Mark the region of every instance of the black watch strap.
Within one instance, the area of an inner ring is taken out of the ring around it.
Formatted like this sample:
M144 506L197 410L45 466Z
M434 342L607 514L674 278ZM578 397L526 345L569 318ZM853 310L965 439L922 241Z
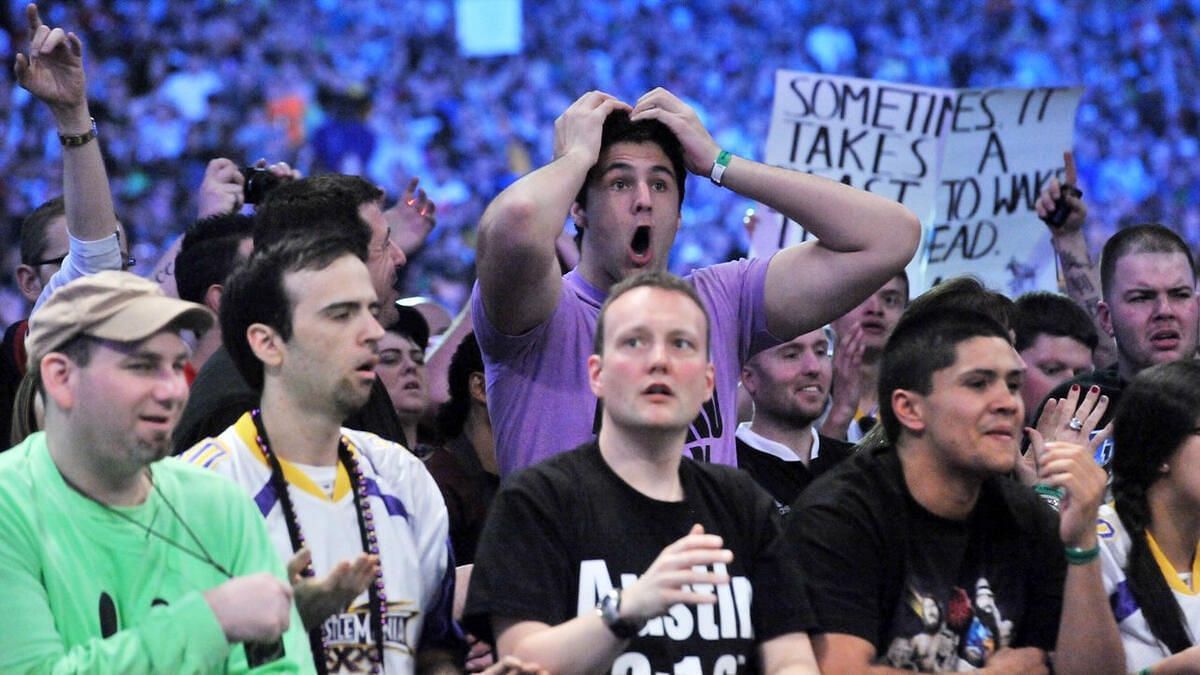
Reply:
M83 145L98 137L98 129L94 118L91 118L91 127L86 133L78 135L67 135L59 134L59 139L62 146L67 147L75 147Z
M635 637L641 630L643 626L637 622L621 618L619 614L620 608L620 590L614 589L602 596L596 607L597 613L608 628L616 637L623 640Z

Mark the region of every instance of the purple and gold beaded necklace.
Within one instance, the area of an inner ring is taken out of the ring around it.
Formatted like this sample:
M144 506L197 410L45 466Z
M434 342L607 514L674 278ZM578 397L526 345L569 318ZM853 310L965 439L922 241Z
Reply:
M338 459L348 472L363 550L372 556L380 557L373 515L368 502L366 482L357 457L350 450L344 436L339 439ZM271 470L270 483L279 498L293 553L305 546L305 540L290 496L280 461L270 447L260 408L251 411L257 434L257 443ZM380 673L383 668L384 646L384 630L386 625L387 603L382 565L381 560L376 569L375 580L368 588L368 600L375 640L375 649L368 654L372 662L371 673ZM326 647L320 625L308 632L314 655L322 655L315 659L318 673L327 673L325 654ZM316 576L311 561L301 573L305 577Z

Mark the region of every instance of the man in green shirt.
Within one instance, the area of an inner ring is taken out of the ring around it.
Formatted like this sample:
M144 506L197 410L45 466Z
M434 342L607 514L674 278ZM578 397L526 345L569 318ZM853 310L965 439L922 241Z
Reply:
M208 329L214 319L204 307L163 296L156 284L127 273L108 271L74 281L58 290L32 318L27 345L30 370L40 373L46 428L0 457L0 581L7 620L0 623L0 672L38 671L136 673L165 672L313 672L312 656L292 602L285 572L268 539L261 515L235 484L196 466L157 461L169 453L171 433L188 394L183 369L189 353L179 331Z

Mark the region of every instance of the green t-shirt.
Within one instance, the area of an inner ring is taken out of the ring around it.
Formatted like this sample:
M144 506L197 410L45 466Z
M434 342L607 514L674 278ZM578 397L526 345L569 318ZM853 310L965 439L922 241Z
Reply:
M0 456L0 647L0 672L176 673L247 672L244 647L229 644L202 593L228 580L219 570L110 512L68 486L51 459L44 434L39 432ZM236 485L212 472L174 461L161 461L151 466L156 486L197 536L208 555L236 576L268 571L284 581L286 573L268 538L261 515ZM155 490L142 505L120 511L203 558L200 547ZM283 639L285 656L253 672L314 672L311 650L294 606L290 626Z

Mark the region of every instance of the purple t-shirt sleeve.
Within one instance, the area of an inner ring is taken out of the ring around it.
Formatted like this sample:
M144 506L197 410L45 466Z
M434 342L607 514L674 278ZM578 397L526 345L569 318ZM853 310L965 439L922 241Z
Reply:
M585 442L591 438L597 403L587 383L586 363L599 306L576 288L578 284L565 278L559 301L550 318L522 335L512 336L500 332L487 317L477 285L472 301L472 315L484 362L489 411L496 437L496 455L502 476Z

